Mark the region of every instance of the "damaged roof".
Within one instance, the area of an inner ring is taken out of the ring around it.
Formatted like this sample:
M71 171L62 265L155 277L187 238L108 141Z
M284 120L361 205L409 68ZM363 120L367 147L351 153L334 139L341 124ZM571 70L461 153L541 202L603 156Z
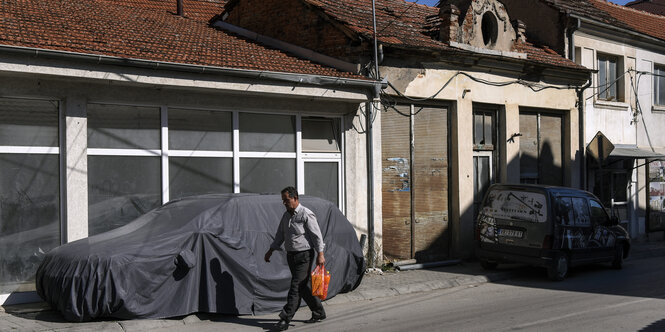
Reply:
M0 6L0 45L18 47L41 49L172 63L220 67L236 69L306 74L347 78L366 79L361 76L327 67L294 57L278 50L268 48L209 26L208 21L215 15L220 13L224 0L183 0L185 17L175 15L175 0L123 0L123 2L107 0L3 0Z
M389 47L459 53L471 55L475 53L450 46L447 42L438 40L438 32L440 27L439 8L401 0L375 0L377 35L378 42ZM360 39L369 40L374 39L371 2L362 0L300 0L321 12L347 29L358 35ZM571 69L587 69L547 48L527 42L521 45L516 45L515 51L525 53L528 57L523 61ZM239 0L230 0L226 7L226 11L230 12Z

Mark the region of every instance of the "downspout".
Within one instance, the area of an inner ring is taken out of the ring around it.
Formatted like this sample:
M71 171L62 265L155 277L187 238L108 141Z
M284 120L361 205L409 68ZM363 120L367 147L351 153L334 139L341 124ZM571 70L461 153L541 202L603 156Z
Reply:
M368 250L369 266L376 267L375 247L374 218L374 193L373 150L373 131L372 127L373 109L380 100L379 96L380 90L380 86L376 86L374 98L367 109L366 121L367 135L367 155L368 161L367 165L368 169L368 184L368 233L369 241ZM380 80L378 57L378 51L375 4L375 0L372 0L372 10L374 41L374 58L376 81Z
M591 74L586 84L580 88L576 88L577 95L578 119L578 142L580 154L580 170L579 168L580 176L580 188L586 190L588 186L586 178L587 178L586 159L585 134L585 113L584 115L585 105L584 92L592 83ZM571 61L576 62L575 45L574 32L581 27L581 21L579 18L575 18L575 24L568 27L566 32L569 40L568 45L568 53Z
M586 157L585 136L585 115L584 113L585 109L584 105L585 101L584 96L584 91L591 86L592 82L591 73L588 80L586 84L580 88L576 88L577 96L578 100L579 134L579 148L581 157L580 168L580 175L581 189L587 190L588 186L587 179Z

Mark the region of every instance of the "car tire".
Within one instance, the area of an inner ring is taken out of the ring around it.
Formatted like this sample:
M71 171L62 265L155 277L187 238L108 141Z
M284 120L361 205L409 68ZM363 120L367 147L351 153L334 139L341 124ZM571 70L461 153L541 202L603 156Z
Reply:
M615 255L611 265L613 269L622 269L623 265L624 251L624 247L622 243L619 243L615 248Z
M486 270L494 270L497 268L498 264L499 263L487 261L485 260L481 260L480 264L483 269Z
M559 253L555 255L552 263L547 269L549 279L556 281L560 281L564 280L568 273L569 267L569 261L568 257L566 253Z

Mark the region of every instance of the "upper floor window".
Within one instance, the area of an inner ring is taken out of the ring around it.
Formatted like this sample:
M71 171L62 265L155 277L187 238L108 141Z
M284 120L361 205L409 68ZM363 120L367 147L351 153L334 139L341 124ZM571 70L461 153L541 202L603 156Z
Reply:
M623 101L622 90L622 84L621 75L617 76L622 70L622 64L619 57L611 55L603 54L599 53L597 57L598 59L598 99L609 101Z
M655 66L654 71L654 104L662 106L665 105L665 66Z

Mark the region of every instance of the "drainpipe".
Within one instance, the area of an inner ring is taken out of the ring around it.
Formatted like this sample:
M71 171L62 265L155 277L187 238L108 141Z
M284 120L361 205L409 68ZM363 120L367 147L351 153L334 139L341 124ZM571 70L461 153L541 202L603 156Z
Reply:
M369 241L368 250L369 266L374 267L376 266L376 262L374 244L375 246L374 221L374 197L373 144L373 131L372 126L373 110L375 106L380 100L379 96L380 90L380 86L376 86L374 98L367 109L366 116L367 139L368 177L368 229ZM376 21L375 0L372 0L372 10L374 41L374 57L376 80L380 80L378 57L378 47Z
M584 96L584 91L592 84L592 78L590 75L587 83L582 87L576 89L578 102L578 122L579 120L578 129L578 141L580 152L580 179L581 189L586 190L588 186L586 172L586 159L585 136L585 121L584 106L585 101ZM569 40L568 45L568 49L569 59L576 63L575 44L574 34L581 26L581 20L578 18L573 18L575 21L574 25L570 25L567 29L566 33ZM570 15L568 18L571 19Z
M578 101L579 133L579 146L581 158L580 167L580 173L581 189L587 190L588 186L586 172L587 172L586 163L585 131L584 123L585 119L585 106L584 91L591 86L592 82L592 78L590 73L587 83L582 87L576 89Z

